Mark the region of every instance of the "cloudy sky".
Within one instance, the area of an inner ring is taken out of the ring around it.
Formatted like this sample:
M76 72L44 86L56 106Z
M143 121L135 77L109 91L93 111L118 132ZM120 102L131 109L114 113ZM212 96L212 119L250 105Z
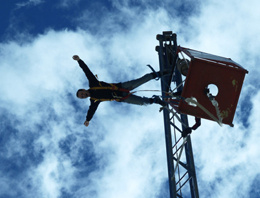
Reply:
M100 80L108 82L121 82L139 77L150 71L146 64L159 68L158 54L154 49L157 44L156 35L168 30L176 32L178 37L178 45L231 58L248 70L234 120L234 127L221 126L211 121L202 120L202 126L191 135L200 196L217 198L244 197L260 198L260 138L259 131L260 85L259 80L260 70L258 66L260 49L259 0L238 1L234 0L225 1L211 0L202 1L180 0L121 0L55 0L1 0L0 13L0 114L1 118L0 139L0 198L35 198L80 198L85 197L102 198L106 197L147 198L159 198L168 197L167 169L163 123L163 116L157 104L144 107L114 102L105 102L101 104L89 126L83 125L90 100L78 100L75 95L77 88L88 88L88 83L84 74L72 57L76 53L85 61ZM160 90L160 81L151 81L138 89ZM139 95L151 96L160 92L138 92ZM189 123L193 124L192 116Z

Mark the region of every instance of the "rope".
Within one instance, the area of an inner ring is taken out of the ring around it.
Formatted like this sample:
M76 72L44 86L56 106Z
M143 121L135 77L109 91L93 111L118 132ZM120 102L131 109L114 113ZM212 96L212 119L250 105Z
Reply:
M147 91L152 92L161 92L161 90L137 90L129 93L134 93L139 92L146 91L149 92Z
M215 121L221 126L222 126L222 121L218 119L212 114L204 107L202 105L192 98L186 98L185 100L188 104L190 104L188 103L193 104L197 106L202 109L205 113Z
M169 95L173 97L177 97L173 95L173 92L180 87L181 87L186 80L186 77L183 81L172 90L170 91L172 92L168 92Z
M218 103L215 99L214 97L211 101L213 106L215 107L218 118L221 123L222 123L223 118L221 117L220 110L218 104Z

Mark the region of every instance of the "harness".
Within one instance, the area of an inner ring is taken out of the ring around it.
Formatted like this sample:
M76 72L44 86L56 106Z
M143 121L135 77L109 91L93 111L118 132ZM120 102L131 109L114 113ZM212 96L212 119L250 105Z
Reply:
M100 87L91 87L90 90L106 90L119 91L123 92L128 93L125 97L118 96L114 93L112 93L113 99L100 99L92 97L89 98L95 101L95 102L98 101L114 101L121 102L121 101L126 99L133 93L130 93L130 90L122 88L120 88L113 84L109 83L111 87L104 86L99 82Z

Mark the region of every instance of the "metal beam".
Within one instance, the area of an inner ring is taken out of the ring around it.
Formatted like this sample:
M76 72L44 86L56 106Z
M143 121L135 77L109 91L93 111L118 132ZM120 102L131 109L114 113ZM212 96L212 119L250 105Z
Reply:
M182 143L181 147L184 144L186 158L186 162L180 161L181 155L181 151L178 155L179 150L184 150L177 147L180 139L176 140L176 129L179 136L184 129L188 126L188 119L186 115L180 115L181 119L182 130L178 127L171 121L170 114L168 110L169 106L163 109L164 123L165 134L166 148L169 184L170 198L182 197L182 189L189 180L190 192L192 198L198 198L199 196L196 175L194 162L191 141L190 136L186 137L187 143ZM172 76L163 76L161 79L161 83L162 97L167 98L167 93L171 91L170 86L172 82L173 76L177 86L182 82L181 75L175 68L177 57L177 44L176 35L171 32L163 32L163 35L157 35L157 39L159 42L159 46L156 47L156 51L158 52L160 68L161 72L166 69L172 69ZM173 126L175 138L174 146L176 150L173 154L173 142L172 135L171 126ZM182 85L176 90L178 91L182 91ZM179 169L185 169L185 174L183 174ZM183 178L186 178L184 183L181 184ZM176 173L174 169L176 165ZM176 182L177 178L179 180Z
M174 175L173 152L172 154L172 143L171 130L169 112L165 109L163 109L164 123L165 134L166 148L167 160L168 170L169 186L170 196L171 198L175 197L176 193L176 187L175 183L176 183ZM155 49L158 51L160 67L160 71L162 71L167 68L166 64L165 63L165 59L164 54L165 54L163 46L163 37L157 37L160 43L159 48ZM168 87L166 83L166 77L162 77L161 79L161 83L162 97L166 97L165 92L169 91L168 90Z

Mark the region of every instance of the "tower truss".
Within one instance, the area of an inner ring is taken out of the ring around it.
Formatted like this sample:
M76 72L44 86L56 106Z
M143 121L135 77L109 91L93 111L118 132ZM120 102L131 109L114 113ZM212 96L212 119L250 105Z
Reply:
M169 104L163 110L166 147L168 171L169 188L170 194L170 198L183 197L187 197L198 198L199 194L194 163L191 139L190 135L183 137L183 133L189 126L187 115L182 114L178 114ZM165 101L170 97L169 93L177 92L181 92L183 88L182 76L176 67L176 63L178 55L177 50L177 40L176 35L170 31L164 33L161 35L157 35L157 39L159 42L159 46L156 46L156 50L158 53L159 59L160 71L168 70L172 71L170 76L163 76L161 79L161 84L162 96Z

